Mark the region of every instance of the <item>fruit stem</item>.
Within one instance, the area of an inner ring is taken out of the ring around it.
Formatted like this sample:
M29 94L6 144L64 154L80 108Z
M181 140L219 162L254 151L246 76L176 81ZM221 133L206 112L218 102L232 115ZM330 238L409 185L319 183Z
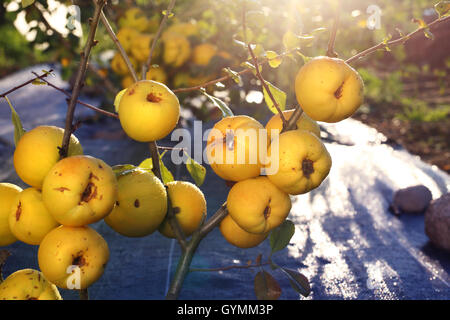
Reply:
M338 6L336 9L335 17L333 25L331 32L330 38L328 44L327 53L326 53L328 57L332 57L334 58L338 56L334 49L335 41L338 27L340 19L340 11Z
M84 289L80 289L79 292L79 300L89 300L89 297L88 288Z
M68 109L66 115L64 137L63 135L62 145L59 151L60 157L61 159L67 157L69 144L73 129L73 123L72 125L75 110L77 103L78 97L81 91L86 72L90 54L92 47L96 44L95 37L102 9L106 2L106 0L94 0L95 8L93 17L90 23L90 28L86 44L82 53L81 54L81 59L76 76L71 98L68 103Z
M296 105L294 111L292 115L287 122L287 127L283 126L283 128L280 133L286 132L287 131L296 129L297 126L296 125L297 122L300 118L303 113L303 109L298 105Z
M259 66L257 58L254 53L252 47L251 49L251 44L247 45L249 53L252 57L255 67L256 71L256 75L259 79L261 82L263 87L269 96L281 119L283 124L283 128L287 126L287 122L279 106L270 89L262 76L262 75L259 70Z
M163 29L165 25L167 20L172 13L176 0L172 0L169 5L166 11L165 11L163 19L162 19L156 34L153 40L148 58L146 62L142 67L142 79L146 79L146 74L150 66L153 53L156 47L157 42Z
M106 16L103 11L102 11L100 16L101 20L107 31L111 39L112 39L118 50L125 62L130 73L133 78L134 82L136 82L139 80L135 70L126 52L115 34Z
M191 239L187 244L186 249L182 254L179 260L176 272L170 287L167 293L166 298L168 300L174 300L178 298L183 282L190 270L190 266L194 255L198 246L202 240L210 232L218 225L227 214L226 202L225 202L202 227L197 230L193 235Z

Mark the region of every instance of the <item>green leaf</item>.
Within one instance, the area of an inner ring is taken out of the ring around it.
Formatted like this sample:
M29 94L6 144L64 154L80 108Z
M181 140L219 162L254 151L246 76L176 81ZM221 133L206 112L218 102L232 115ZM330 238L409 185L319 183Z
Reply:
M174 181L174 177L173 176L169 169L167 168L162 160L163 157L167 151L166 149L160 156L160 164L161 176L164 184Z
M203 184L206 174L206 168L201 165L198 163L187 154L187 152L184 152L188 158L187 162L186 163L186 167L191 176L194 180L197 186L201 186Z
M282 59L276 52L272 51L266 51L265 56L267 57L269 65L273 68L277 68L282 62Z
M280 268L283 272L288 278L291 285L293 289L305 297L309 296L311 289L309 281L304 275L296 271L286 268Z
M16 147L20 139L25 133L26 132L23 127L19 116L12 105L8 97L6 96L5 95L5 99L9 105L11 110L11 119L14 126L14 140Z
M306 56L302 53L300 51L296 51L298 55L302 58L304 63L306 64L306 63L313 58Z
M247 68L247 69L251 69L253 74L256 76L256 67L254 65L247 61L246 61L242 63L241 62L241 66ZM262 65L260 64L258 64L259 68L260 73L262 70Z
M385 46L385 50L389 52L390 51L392 50L388 47L388 42L392 39L392 35L390 34L388 34L388 36L384 38L382 42Z
M172 12L168 12L167 10L163 10L162 13L163 15L168 17L169 19L173 17L174 15L174 13Z
M270 237L270 242L271 250L272 254L285 248L289 243L291 239L295 232L295 227L294 223L289 220L285 220L282 224L271 232Z
M22 6L23 8L27 7L31 5L36 1L34 0L22 0Z
M450 15L450 1L440 1L439 3L435 4L435 6L434 7L439 16L439 18Z
M112 167L112 169L117 178L128 174L138 169L139 168L131 164L123 164L121 165L116 165Z
M146 169L151 169L149 170L153 169L153 167L152 158L148 158L144 160L138 165L138 167Z
M280 298L281 292L281 288L275 278L266 271L262 270L257 273L254 280L254 288L256 296L258 300L276 300Z
M227 73L227 74L231 76L231 77L237 84L242 85L242 79L240 75L236 72L232 70L228 67L226 68L224 68L223 71Z
M272 95L281 111L285 111L286 101L286 93L269 82L265 81ZM273 101L272 100L269 95L264 86L263 88L263 93L265 101L269 109L275 114L279 113L278 112Z
M116 96L114 100L114 105L116 113L117 112L119 111L119 107L120 101L123 95L127 89L128 88L124 89L120 91L119 92Z
M40 79L36 79L32 81L32 84L35 85L44 85L48 84L44 81Z
M300 46L300 40L297 35L290 31L288 31L283 35L282 42L283 44L286 49L289 50Z
M219 99L215 97L208 94L205 90L201 90L202 93L209 98L210 101L212 102L214 106L218 108L222 111L223 117L233 116L234 115L230 108L228 107L226 103Z

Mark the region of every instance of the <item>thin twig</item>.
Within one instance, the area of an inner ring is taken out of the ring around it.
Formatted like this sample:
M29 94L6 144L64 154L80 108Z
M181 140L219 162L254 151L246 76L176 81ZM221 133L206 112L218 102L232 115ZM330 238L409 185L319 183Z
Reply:
M146 62L142 67L142 79L146 79L146 74L150 67L151 62L154 51L156 47L157 42L165 25L167 21L167 20L172 13L176 0L172 0L169 4L169 5L162 19L156 34L153 40L152 39L152 43L149 55Z
M52 69L47 72L46 72L41 75L37 75L37 74L33 72L33 73L35 76L35 78L33 78L11 89L1 94L0 93L0 98L2 98L15 91L39 79L45 81L42 79L46 77L54 70Z
M287 121L287 126L282 129L280 133L280 134L287 131L296 129L296 124L297 122L300 118L303 113L303 109L298 105L296 105L294 111L291 116Z
M111 26L106 16L102 11L100 16L101 20L107 31L110 37L113 41L118 50L125 62L129 71L135 82L139 80L135 70L125 50L118 39Z
M336 57L339 55L335 52L334 48L337 31L340 19L340 10L338 6L336 9L335 17L333 25L331 32L330 38L328 44L327 53L326 53L328 57Z
M215 84L219 82L225 81L232 78L234 76L230 75L228 75L203 83L203 84L191 87L181 88L177 88L172 90L174 93L185 92L200 90L205 87ZM262 65L270 61L270 60L274 60L292 53L293 51L297 51L298 49L299 48L295 48L282 53L277 56L273 58L265 58L260 61L259 60L259 65ZM236 73L237 75L241 75L249 72L253 70L249 68L246 68Z
M261 82L263 87L269 96L271 100L279 114L283 124L283 128L287 126L287 122L279 106L270 89L261 74L259 68L259 64L257 58L254 53L252 49L250 44L247 45L247 46L254 63L256 71L256 75L259 79Z
M118 119L118 115L96 107L92 105L79 100L77 100L77 103L93 110L104 115L114 118ZM43 81L47 83L47 85L61 92L66 95L69 99L71 98L71 94L70 93L63 89L58 87L52 83L45 79L40 79ZM37 73L33 72L31 73L35 74Z
M350 64L378 50L398 45L403 44L407 41L413 37L418 35L424 30L432 27L449 20L450 16L439 18L430 23L426 26L420 27L414 31L397 39L386 42L383 41L374 46L364 50L361 52L353 56L346 60L346 63Z
M72 132L72 124L75 110L79 94L83 84L91 50L96 43L95 36L102 9L106 2L106 0L99 0L95 2L95 8L93 17L90 21L90 29L85 47L81 55L81 59L76 76L71 98L70 98L66 115L65 130L61 147L59 151L61 159L67 156L70 139Z

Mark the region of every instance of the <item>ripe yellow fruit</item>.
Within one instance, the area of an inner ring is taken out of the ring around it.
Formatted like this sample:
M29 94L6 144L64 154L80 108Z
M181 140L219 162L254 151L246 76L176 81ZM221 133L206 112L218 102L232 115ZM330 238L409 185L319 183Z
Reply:
M117 182L114 174L111 168L103 161L89 156L73 156L61 160L53 166L45 178L42 191L42 197L45 205L56 221L66 226L81 226L93 223L102 219L111 212L114 206L117 195Z
M244 230L232 219L230 215L228 215L221 221L219 229L224 238L231 244L237 247L242 248L249 248L254 247L258 245L266 239L269 233L256 234L250 233Z
M243 230L250 233L261 234L267 233L281 224L287 217L291 208L291 201L289 195L279 189L266 177L261 176L237 182L231 189L227 198L227 208L230 216Z
M198 27L196 23L194 22L182 23L174 22L171 26L167 28L166 32L169 33L177 33L186 37L194 36L198 34Z
M14 203L15 198L23 189L13 184L7 183L0 183L0 247L9 245L13 243L17 240L11 230L9 226L9 217L11 209Z
M107 224L117 232L125 236L132 237L141 237L146 236L152 233L158 228L165 218L167 210L167 194L164 186L158 178L153 173L143 170L138 169L126 174L118 177L118 195L115 207L109 215L104 219Z
M131 48L131 53L135 59L139 62L144 62L147 60L150 53L151 47L152 42L154 38L154 36L149 34L141 34L133 38ZM159 54L160 50L157 46L153 54L152 58L156 58Z
M193 50L192 55L192 61L196 64L202 66L207 66L213 57L216 55L217 51L217 47L213 45L208 43L204 43L204 44L197 45Z
M46 278L60 288L69 289L84 289L88 287L100 278L103 273L109 258L109 249L107 244L103 237L93 229L87 226L81 227L73 227L61 226L48 233L41 243L38 252L38 257L39 267Z
M39 126L29 131L22 136L17 145L14 154L14 167L19 177L26 183L35 188L41 189L44 178L53 165L58 161L60 157L58 148L62 145L64 130L54 126ZM77 138L72 133L68 151L68 156L83 154L83 150Z
M268 151L270 156L274 143L278 143L278 157L273 160L278 161L279 167L276 173L268 175L269 180L280 189L287 193L295 195L305 193L319 186L329 173L332 162L330 155L324 145L317 136L307 131L293 130L282 133L278 139L274 139Z
M126 27L130 27L128 28L134 29L140 32L146 31L149 27L149 21L146 17L144 13L141 9L137 7L134 7L127 10L124 15L120 18L118 23L121 28Z
M118 31L117 35L116 35L120 43L124 49L129 53L132 48L132 43L133 39L137 37L140 33L135 29L128 27L123 27Z
M41 272L31 269L24 269L15 272L12 274L0 284L0 300L63 300L56 286L48 281Z
M149 80L141 80L128 88L123 95L119 104L119 117L122 127L129 137L135 140L142 142L156 141L165 137L173 130L178 122L180 111L180 105L177 97L168 87L163 84Z
M267 136L262 125L256 120L248 116L241 115L224 118L215 124L207 139L207 155L208 161L216 174L222 178L229 181L239 181L260 175L262 166L261 162L260 150L263 146L261 140L267 141Z
M163 60L165 64L170 65L174 67L179 67L185 63L189 58L191 54L191 50L190 43L186 37L180 34L176 33L169 33L165 32L161 38L163 40L164 46Z
M296 122L297 130L305 130L310 132L314 134L320 138L320 127L316 122L303 112L300 117ZM278 136L283 128L283 124L279 114L275 114L268 122L266 125L266 128L269 139L269 141L272 139L271 134L272 129L278 130ZM286 120L289 120L294 112L294 110L284 110L283 114Z
M363 95L364 85L362 80L357 71L342 60L337 58L323 57L316 57L305 64L299 71L295 80L295 89L297 100L300 105L306 114L316 121L337 122L342 120L352 115L359 107L363 101Z
M165 84L167 83L167 75L163 68L159 66L158 67L152 66L146 74L146 80L151 80Z
M9 214L9 226L11 231L15 236L16 238L25 243L32 245L39 245L42 240L48 232L57 227L59 224L48 211L42 200L42 194L37 188L29 188L24 190L16 197Z
M121 55L119 54L121 53L116 53L111 61L111 67L112 69L116 74L124 76L129 75L129 70L125 61ZM134 69L136 69L137 64L136 60L132 57L128 57Z
M183 181L174 181L166 184L174 213L181 228L186 236L190 236L200 225L200 224L206 215L207 210L205 197L200 189L192 183ZM160 232L167 237L172 238L176 237L168 220L166 219L161 225L159 229Z

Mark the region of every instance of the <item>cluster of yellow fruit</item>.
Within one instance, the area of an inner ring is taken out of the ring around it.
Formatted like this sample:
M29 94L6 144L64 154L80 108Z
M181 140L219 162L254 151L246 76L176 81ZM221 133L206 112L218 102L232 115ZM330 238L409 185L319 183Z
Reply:
M214 56L219 56L228 60L232 58L229 54L220 50L214 45L210 43L200 43L193 45L189 40L199 35L199 30L195 22L182 23L180 22L175 22L161 34L162 48L157 46L152 58L153 64L148 71L146 75L146 80L153 80L168 85L170 79L172 87L193 86L204 83L215 77L214 73L194 75L184 72L178 70L189 61L191 62L190 66L198 66L200 69L206 67ZM152 42L158 25L157 21L147 19L140 8L130 8L119 21L119 30L117 34L118 39L127 53L134 68L139 72L149 55ZM114 72L122 77L122 87L127 88L132 85L134 81L129 72L125 62L118 51L111 61L111 67ZM169 79L167 70L178 69L173 78Z
M57 287L68 289L85 289L101 277L109 259L108 245L101 235L88 225L103 220L113 229L124 236L139 237L148 235L158 230L167 237L175 237L171 227L166 220L168 193L175 214L182 229L186 235L192 234L206 215L206 201L201 190L189 182L175 181L166 184L167 190L161 181L150 171L137 168L117 177L112 168L100 159L84 155L78 139L72 134L67 157L61 160L58 150L65 130L52 126L40 126L24 134L19 141L14 152L14 166L19 177L32 187L23 190L14 184L0 183L0 246L10 245L17 240L33 245L39 245L38 260L41 272L29 269L20 270L10 275L0 286L0 299L61 299ZM164 85L151 81L142 81L131 87L124 95L120 109L121 121L126 121L129 112L134 113L135 126L131 126L132 130L150 130L139 135L139 140L158 138L168 134L178 121L179 113L179 100ZM152 122L152 126L136 123L137 119L154 121L152 115L167 122ZM150 113L140 114L146 107L150 108ZM124 124L124 129L128 132L129 127Z
M320 129L316 121L337 122L350 116L363 102L363 83L357 72L340 59L317 57L305 64L297 74L295 85L297 99L304 111L296 124L296 129L281 133L283 126L279 113L272 117L265 127L266 131L260 131L264 128L258 121L250 117L241 115L224 118L213 126L220 134L211 132L207 140L208 159L214 172L225 180L234 182L227 198L227 207L229 214L221 223L220 230L227 241L238 247L247 248L256 246L268 236L269 232L281 224L287 217L291 208L290 195L302 194L317 188L328 175L332 163L330 155L320 139ZM261 176L261 169L271 165L267 160L256 156L261 155L260 149L267 147L259 136L266 133L270 143L267 149L267 158L278 163L278 169L273 172L266 172L266 176ZM294 110L283 111L285 119L289 120ZM240 155L245 161L238 161L239 150L245 153ZM277 135L272 137L272 130L276 130ZM256 139L251 141L252 132ZM253 157L259 161L250 161Z

